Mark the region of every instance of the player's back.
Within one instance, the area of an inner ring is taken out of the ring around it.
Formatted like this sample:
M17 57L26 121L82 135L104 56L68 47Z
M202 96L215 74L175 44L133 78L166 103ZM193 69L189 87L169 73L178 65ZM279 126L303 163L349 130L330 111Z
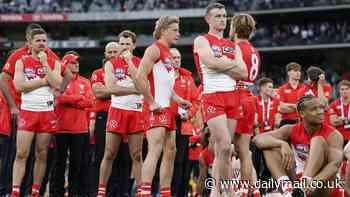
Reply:
M259 73L261 69L261 63L259 51L248 41L239 41L235 43L240 47L242 54L243 59L246 64L248 72L248 79L241 81L252 83L254 83L257 78Z
M259 51L248 41L244 40L241 41L237 41L236 43L237 45L240 49L242 53L242 56L247 68L248 74L248 79L244 80L239 80L238 85L241 94L245 94L247 96L252 95L250 90L251 88L254 84L261 70L261 63Z

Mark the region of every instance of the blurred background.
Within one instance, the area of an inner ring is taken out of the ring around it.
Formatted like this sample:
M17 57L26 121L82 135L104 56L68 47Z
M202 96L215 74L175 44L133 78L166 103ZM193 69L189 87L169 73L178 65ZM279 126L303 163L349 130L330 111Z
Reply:
M3 65L10 50L20 47L24 44L24 32L27 25L32 22L38 23L44 27L50 38L49 47L62 57L64 51L75 50L81 55L81 73L88 78L94 69L101 67L104 47L107 42L115 39L122 30L128 29L138 34L136 55L142 56L146 46L153 42L152 34L155 22L158 17L166 15L176 15L181 17L181 38L176 47L181 51L183 58L183 66L193 71L194 78L198 79L194 64L192 50L193 39L198 35L207 32L207 26L203 18L205 6L214 1L207 0L0 0L0 65ZM226 4L229 16L242 12L252 14L257 21L257 29L252 39L253 44L260 50L263 64L263 75L273 78L276 84L283 83L285 74L284 69L286 64L292 61L299 62L305 69L313 64L321 67L327 72L327 80L333 84L342 79L350 79L350 0L223 0L218 2Z

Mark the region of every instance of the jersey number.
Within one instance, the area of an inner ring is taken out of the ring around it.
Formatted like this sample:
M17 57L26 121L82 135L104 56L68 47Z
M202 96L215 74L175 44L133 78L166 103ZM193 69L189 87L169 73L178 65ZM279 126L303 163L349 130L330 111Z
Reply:
M257 55L256 54L252 54L251 59L252 66L249 74L249 79L250 81L254 81L257 77L258 76L259 64L259 59Z

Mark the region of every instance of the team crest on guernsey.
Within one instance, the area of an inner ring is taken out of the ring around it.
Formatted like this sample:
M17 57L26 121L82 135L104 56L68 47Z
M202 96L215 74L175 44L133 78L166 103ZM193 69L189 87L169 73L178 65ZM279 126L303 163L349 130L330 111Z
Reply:
M36 75L34 70L31 68L25 68L24 71L24 75L27 79L32 80L30 79L35 79Z
M116 68L114 74L116 79L118 80L122 80L126 78L126 75L123 69L119 68Z
M167 59L164 59L163 63L169 73L172 69L174 67L172 66L172 62L169 58L165 58Z
M211 48L214 54L214 57L221 57L222 56L221 47L216 45L212 45Z

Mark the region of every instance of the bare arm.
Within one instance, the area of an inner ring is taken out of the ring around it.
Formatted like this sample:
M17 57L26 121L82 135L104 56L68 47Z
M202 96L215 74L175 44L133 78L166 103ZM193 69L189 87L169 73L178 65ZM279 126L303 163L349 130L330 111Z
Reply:
M279 110L282 113L289 113L296 112L296 104L281 102L280 101Z
M280 113L276 113L274 119L275 117L273 128L274 126L274 130L275 129L279 128L282 118L282 117Z
M23 64L21 60L18 60L16 63L15 67L14 84L17 91L27 93L25 92L29 92L41 87L49 85L48 84L48 82L46 80L46 78L39 79L35 79L26 81L25 78L23 70Z
M43 66L46 67L47 71L47 75L46 73L48 83L51 87L60 90L61 88L62 79L61 74L61 64L57 61L55 61L55 67L52 71L46 60L46 62L43 63Z
M328 150L328 164L313 178L316 180L329 180L335 176L339 169L342 161L343 159L343 138L341 134L337 131L335 131L328 137L327 142L329 147Z
M110 97L110 93L104 84L100 82L98 83L94 83L92 86L92 90L95 97L99 99L109 99Z
M232 78L237 80L242 79L240 80L248 79L248 70L246 64L243 59L242 52L239 46L237 44L235 58L235 62L238 66L229 70L225 72L227 74Z
M219 72L224 72L235 69L240 71L246 69L246 64L242 65L242 62L237 61L237 57L234 62L225 58L216 58L213 53L210 46L208 41L204 37L200 36L195 39L194 44L194 50L198 55L201 61L211 69L213 69Z
M287 125L275 130L273 130L273 131L260 134L253 138L253 143L260 149L278 148L287 143L286 141L288 141L292 130L290 125Z
M134 94L138 94L137 90L134 88L125 87L117 85L114 80L113 71L113 65L108 61L107 61L104 68L105 70L105 83L108 90L111 94L118 96L122 96Z
M326 106L328 106L328 100L326 96L325 95L324 89L323 86L326 82L325 79L325 75L323 74L322 73L319 77L319 79L317 83L317 89L318 97L323 105Z
M160 56L160 52L158 48L154 46L151 46L147 48L141 61L137 72L136 77L134 80L136 87L145 98L147 102L151 104L154 103L154 99L152 95L151 95L149 83L147 77L153 68L154 64Z
M10 93L8 86L8 81L12 80L11 79L11 78L8 74L3 72L1 75L0 87L7 101L8 105L12 112L12 109L17 109L16 103L15 103L14 99Z

